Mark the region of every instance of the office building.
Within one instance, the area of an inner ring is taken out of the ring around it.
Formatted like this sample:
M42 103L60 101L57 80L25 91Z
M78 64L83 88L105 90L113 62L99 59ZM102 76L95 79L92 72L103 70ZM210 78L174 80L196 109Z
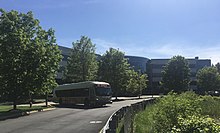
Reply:
M63 82L64 71L67 64L67 60L71 53L71 48L63 47L64 46L59 46L60 51L61 49L61 54L63 57L62 61L60 63L60 69L58 71L56 79L59 84L62 84ZM125 56L125 57L128 61L128 62L131 66L132 67L133 67L135 71L139 71L143 73L146 73L146 63L150 60L147 58L135 56ZM97 60L100 60L101 56L101 55L96 54L97 58Z
M146 73L146 65L149 60L148 58L135 56L125 56L125 57L128 61L128 62L131 66L132 67L133 67L135 71L140 71L142 73Z
M148 93L154 93L159 94L162 89L159 87L161 86L160 83L162 80L162 73L163 67L167 64L170 59L149 59L144 57L132 56L125 56L125 57L128 61L132 68L133 67L135 71L139 71L142 73L147 73L148 77L148 87L147 89ZM196 80L196 74L198 70L204 67L208 67L211 66L211 60L209 59L200 59L197 57L191 59L187 59L191 73L190 80L191 78L190 88L191 90L195 90L197 89ZM56 78L58 83L60 84L64 83L62 81L64 73L65 68L67 64L67 59L70 55L71 53L71 48L63 47L64 46L59 46L59 48L63 57L62 61L60 63L60 68L57 74L57 78ZM100 59L101 55L96 54L98 60Z
M163 90L159 87L161 86L160 83L162 80L162 73L163 67L167 64L170 59L152 59L148 61L147 66L147 73L149 78L148 89L149 87L149 92L160 93L160 91ZM200 59L197 57L193 58L195 59L186 59L188 62L190 70L190 81L191 79L190 88L191 90L195 90L197 89L196 80L196 74L198 70L204 67L208 67L211 66L211 60L207 59Z

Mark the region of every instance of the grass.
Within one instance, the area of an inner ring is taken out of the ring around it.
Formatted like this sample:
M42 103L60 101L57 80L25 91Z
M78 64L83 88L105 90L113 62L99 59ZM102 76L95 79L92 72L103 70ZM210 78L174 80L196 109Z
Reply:
M44 109L48 108L44 106L32 106L31 108L28 106L17 106L17 110L15 111L11 111L13 110L13 106L11 105L0 105L0 116L10 115L11 114L19 112L25 112L32 111L36 110L36 111Z
M0 105L0 114L3 113L7 112L13 108L12 105Z
M116 129L116 133L121 133L124 127L123 128L124 124L123 126L124 122L124 117L123 120L122 118L118 124L118 127Z
M135 132L140 133L151 133L152 131L153 121L152 117L147 117L145 116L150 116L152 112L151 109L152 111L153 107L154 106L150 105L145 109L147 110L140 112L137 114L136 114L134 122L134 126Z

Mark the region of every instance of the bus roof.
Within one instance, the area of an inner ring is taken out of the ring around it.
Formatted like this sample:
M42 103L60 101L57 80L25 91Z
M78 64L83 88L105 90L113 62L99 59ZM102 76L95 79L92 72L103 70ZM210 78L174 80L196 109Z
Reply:
M53 90L66 90L75 89L86 88L91 87L95 84L103 84L108 85L110 84L106 82L92 81L84 81L86 82L73 83L60 85Z

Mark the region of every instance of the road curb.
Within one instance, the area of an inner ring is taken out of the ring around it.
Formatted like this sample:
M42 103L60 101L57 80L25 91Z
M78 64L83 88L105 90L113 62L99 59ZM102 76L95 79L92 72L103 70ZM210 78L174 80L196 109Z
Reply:
M28 111L25 113L31 114L35 113L40 112L50 111L55 109L57 108L52 107L51 108L43 109L38 110Z
M29 111L23 112L19 112L8 115L2 116L0 116L0 121L6 120L7 119L16 118L29 115L34 113L41 112L50 111L55 109L57 109L53 107L51 108L44 109L38 110Z

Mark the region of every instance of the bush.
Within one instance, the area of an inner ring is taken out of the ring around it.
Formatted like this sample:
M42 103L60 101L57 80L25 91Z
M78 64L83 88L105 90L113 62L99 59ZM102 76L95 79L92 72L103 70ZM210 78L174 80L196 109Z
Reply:
M216 97L208 96L203 96L201 101L200 105L202 109L202 110L201 114L204 115L208 115L213 118L216 119L220 118L220 98Z
M166 96L157 100L156 104L153 105L145 111L137 115L135 119L135 124L134 124L136 132L150 132L161 133L161 132L165 133L173 131L173 132L184 131L184 130L189 131L195 128L202 131L203 130L208 132L209 131L218 131L215 129L219 129L219 125L213 120L215 119L207 118L210 116L208 115L213 116L212 114L214 114L219 111L219 106L217 107L212 107L220 104L220 102L207 96L205 97L201 97L192 92L189 92L183 93L179 95L171 92ZM210 111L206 111L208 106L211 110ZM207 105L209 100L211 104ZM218 117L215 118L219 118L219 115ZM197 130L194 131L197 132ZM207 115L206 117L204 116Z
M177 124L175 123L178 123L178 116L183 116L181 117L185 118L189 115L192 115L200 113L201 109L198 107L199 103L198 97L196 94L189 92L178 95L175 93L169 93L168 96L165 97L159 100L155 107L153 111L154 112L152 116L155 123L154 126L155 132L170 132L173 126Z
M195 116L190 116L186 118L183 118L179 117L178 120L178 125L173 127L171 133L219 133L220 131L220 125L216 124L216 121L215 123L214 119L207 117L199 116L193 115Z

